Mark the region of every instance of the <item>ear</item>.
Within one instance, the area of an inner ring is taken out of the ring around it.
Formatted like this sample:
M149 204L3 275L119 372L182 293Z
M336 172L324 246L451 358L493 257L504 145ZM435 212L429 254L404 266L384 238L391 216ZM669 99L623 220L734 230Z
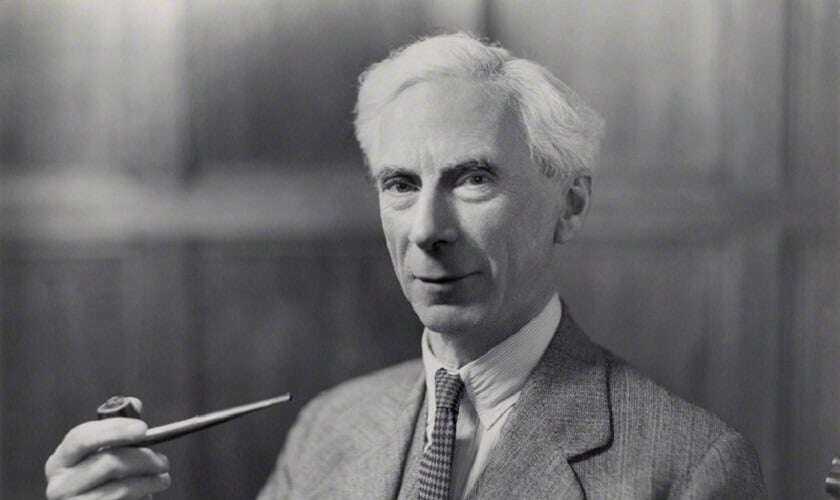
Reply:
M584 175L576 175L563 184L561 195L561 213L556 225L554 239L555 243L562 244L571 240L582 227L589 210L591 197L591 177Z

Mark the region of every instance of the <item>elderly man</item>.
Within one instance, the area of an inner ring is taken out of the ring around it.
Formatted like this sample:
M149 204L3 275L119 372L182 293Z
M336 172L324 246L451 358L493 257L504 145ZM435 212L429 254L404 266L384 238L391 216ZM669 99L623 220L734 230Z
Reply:
M401 49L363 73L357 106L356 133L378 192L381 222L394 268L404 294L425 326L421 341L422 358L339 385L310 402L301 414L259 499L302 498L752 498L764 495L757 457L744 438L715 417L675 397L587 339L555 291L554 277L562 246L581 229L590 206L590 177L602 130L601 120L582 100L544 68L462 34L430 37ZM114 422L86 423L70 433L47 463L50 498L62 498L93 488L92 493L123 488L135 496L164 489L168 483L166 459L149 450L116 447L137 438L144 426L117 418Z

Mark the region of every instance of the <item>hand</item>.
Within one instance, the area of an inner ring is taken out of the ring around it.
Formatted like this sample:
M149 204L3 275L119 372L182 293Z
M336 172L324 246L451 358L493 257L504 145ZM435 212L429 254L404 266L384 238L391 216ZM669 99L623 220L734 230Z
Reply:
M139 419L111 418L105 420L85 422L70 430L45 464L45 473L47 481L47 498L51 500L73 498L88 500L101 499L140 499L147 495L165 490L170 486L169 463L166 457L148 448L138 448L127 446L143 437L148 425Z

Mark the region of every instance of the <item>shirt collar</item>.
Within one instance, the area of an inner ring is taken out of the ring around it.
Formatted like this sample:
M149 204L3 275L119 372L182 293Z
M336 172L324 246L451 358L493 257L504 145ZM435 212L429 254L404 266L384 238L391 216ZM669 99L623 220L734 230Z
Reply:
M473 404L482 426L486 429L492 427L505 412L518 399L519 393L527 378L538 362L551 340L559 324L562 313L562 307L557 294L554 294L539 314L517 332L492 348L487 353L458 369L454 367L444 365L433 353L429 344L429 329L424 330L422 341L422 358L425 371L426 385L429 396L429 415L433 414L435 406L435 372L440 368L444 368L451 373L458 373L464 382L466 395Z

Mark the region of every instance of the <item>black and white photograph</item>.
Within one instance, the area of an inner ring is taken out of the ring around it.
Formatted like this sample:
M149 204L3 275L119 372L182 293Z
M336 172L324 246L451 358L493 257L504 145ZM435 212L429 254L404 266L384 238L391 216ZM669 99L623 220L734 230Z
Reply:
M0 0L0 500L567 499L840 499L840 0Z

